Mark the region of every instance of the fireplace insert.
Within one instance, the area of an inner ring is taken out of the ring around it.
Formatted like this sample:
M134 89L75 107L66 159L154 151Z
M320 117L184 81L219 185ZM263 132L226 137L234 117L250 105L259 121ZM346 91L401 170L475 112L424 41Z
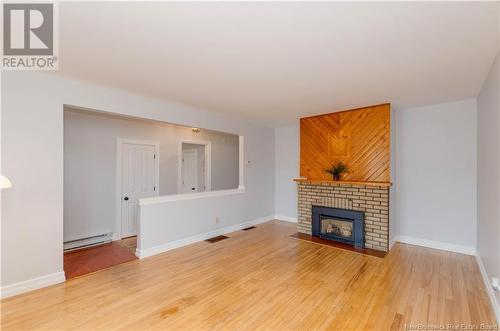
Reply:
M364 213L359 211L319 206L312 206L312 235L324 239L350 244L356 247L364 248Z

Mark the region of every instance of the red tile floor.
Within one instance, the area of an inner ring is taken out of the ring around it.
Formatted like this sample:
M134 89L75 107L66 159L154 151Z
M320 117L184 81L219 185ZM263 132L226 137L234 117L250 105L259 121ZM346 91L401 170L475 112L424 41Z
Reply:
M126 262L138 259L134 254L136 246L137 237L131 237L101 245L64 253L64 268L66 279L69 279L90 273Z

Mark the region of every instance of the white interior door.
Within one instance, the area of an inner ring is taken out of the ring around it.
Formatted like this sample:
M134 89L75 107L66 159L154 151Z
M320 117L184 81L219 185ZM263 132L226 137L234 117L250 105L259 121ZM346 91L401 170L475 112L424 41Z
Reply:
M182 193L196 192L198 187L197 180L198 167L197 166L197 150L194 149L184 150L182 152Z
M123 143L122 146L122 224L122 238L135 235L137 234L138 218L138 199L156 196L158 191L156 185L157 180L156 175L156 165L157 159L155 153L155 145L151 145L127 143Z

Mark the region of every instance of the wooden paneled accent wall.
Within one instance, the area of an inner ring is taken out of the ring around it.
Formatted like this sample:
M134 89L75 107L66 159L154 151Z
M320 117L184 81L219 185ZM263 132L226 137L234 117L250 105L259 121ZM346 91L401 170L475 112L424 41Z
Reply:
M390 182L390 104L384 104L373 106L300 119L300 176L315 180L331 180L332 176L324 171L335 163L342 161L350 168L349 173L343 175L341 180L375 182Z

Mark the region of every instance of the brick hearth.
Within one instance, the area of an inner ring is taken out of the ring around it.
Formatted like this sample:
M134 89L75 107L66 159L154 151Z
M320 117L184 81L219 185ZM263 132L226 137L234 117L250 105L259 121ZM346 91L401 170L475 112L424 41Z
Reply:
M365 247L382 251L388 251L389 235L389 187L381 185L381 186L351 184L339 182L328 182L300 181L297 183L298 191L298 231L302 233L311 234L311 225L312 221L311 206L314 205L327 207L348 209L365 212Z

